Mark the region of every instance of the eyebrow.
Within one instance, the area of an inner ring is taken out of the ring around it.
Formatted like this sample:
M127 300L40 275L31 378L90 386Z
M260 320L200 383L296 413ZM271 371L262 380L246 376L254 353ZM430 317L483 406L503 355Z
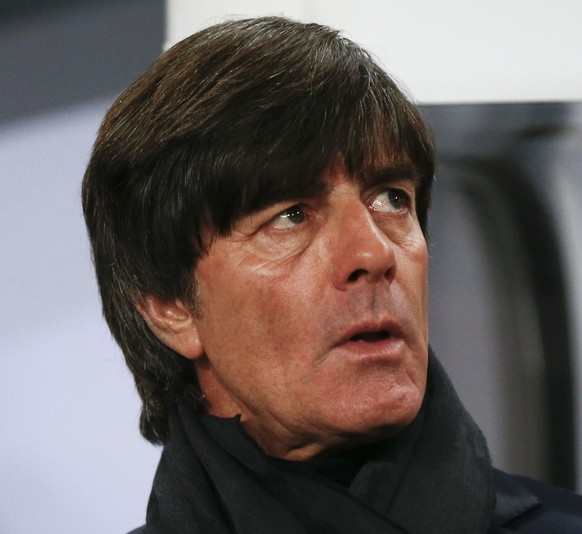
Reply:
M241 213L241 217L257 213L277 203L295 200L324 196L331 191L332 185L324 181L323 173L308 180L303 180L296 182L292 181L286 186L273 193L258 197ZM403 164L390 164L383 166L365 168L355 175L354 180L359 181L364 187L374 187L375 185L403 180L409 181L416 191L421 183L422 177L415 165L411 163Z
M363 184L367 187L372 187L375 185L386 182L393 182L399 180L411 181L415 189L418 189L422 180L422 176L415 165L411 163L410 164L394 165L390 165L368 169L365 169L360 172L360 178Z
M256 199L242 215L247 215L257 213L277 203L306 198L310 198L324 195L328 190L328 185L323 180L321 176L317 176L310 181L305 181L293 182L273 193L272 192Z

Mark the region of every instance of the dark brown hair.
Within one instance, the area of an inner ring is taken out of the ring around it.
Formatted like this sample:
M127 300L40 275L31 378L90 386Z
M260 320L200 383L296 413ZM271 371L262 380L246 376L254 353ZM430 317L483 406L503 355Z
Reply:
M433 144L419 113L388 76L363 49L326 26L300 23L276 17L225 22L203 30L172 47L114 102L101 126L83 182L83 204L103 306L104 316L132 371L143 405L140 423L141 433L151 442L164 442L168 432L168 410L177 400L186 398L197 411L205 408L192 362L163 345L151 332L133 305L147 295L192 301L195 290L194 266L206 247L203 235L227 235L238 218L273 202L300 196L339 153L349 171L357 173L379 155L408 156L422 176L415 206L424 232L434 166Z

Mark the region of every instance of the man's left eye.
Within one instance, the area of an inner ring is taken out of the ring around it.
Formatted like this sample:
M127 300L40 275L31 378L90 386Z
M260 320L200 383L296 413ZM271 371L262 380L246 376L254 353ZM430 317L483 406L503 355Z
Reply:
M275 217L273 221L272 227L276 229L289 229L295 226L304 222L306 216L305 211L303 207L299 205L294 205L287 209L282 212Z
M374 211L385 212L399 212L409 207L409 197L407 193L398 189L386 189L377 195L372 202L371 207Z

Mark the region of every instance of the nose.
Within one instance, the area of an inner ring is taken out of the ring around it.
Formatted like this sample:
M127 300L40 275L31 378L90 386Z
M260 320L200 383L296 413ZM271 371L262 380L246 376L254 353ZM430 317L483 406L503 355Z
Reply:
M339 289L346 289L353 284L362 282L375 283L383 279L391 281L395 273L395 245L377 225L368 209L360 203L355 210L353 205L349 212L344 213L339 222L335 237L335 245L333 280L335 287Z

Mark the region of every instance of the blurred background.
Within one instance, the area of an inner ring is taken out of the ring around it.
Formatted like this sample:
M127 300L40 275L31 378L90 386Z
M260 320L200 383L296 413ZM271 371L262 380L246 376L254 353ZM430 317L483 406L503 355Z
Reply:
M159 55L163 47L226 15L282 14L332 25L372 50L417 100L434 133L440 157L431 220L431 344L448 369L460 395L488 438L495 464L509 471L533 475L579 491L582 487L582 170L582 40L575 28L582 15L577 2L555 2L550 9L543 2L488 3L486 8L452 0L435 2L361 1L356 8L344 1L231 2L217 0L208 5L188 0L0 0L0 282L2 345L0 361L0 533L125 532L142 523L159 452L138 434L139 401L130 375L103 322L80 205L80 183L101 118L113 99Z

